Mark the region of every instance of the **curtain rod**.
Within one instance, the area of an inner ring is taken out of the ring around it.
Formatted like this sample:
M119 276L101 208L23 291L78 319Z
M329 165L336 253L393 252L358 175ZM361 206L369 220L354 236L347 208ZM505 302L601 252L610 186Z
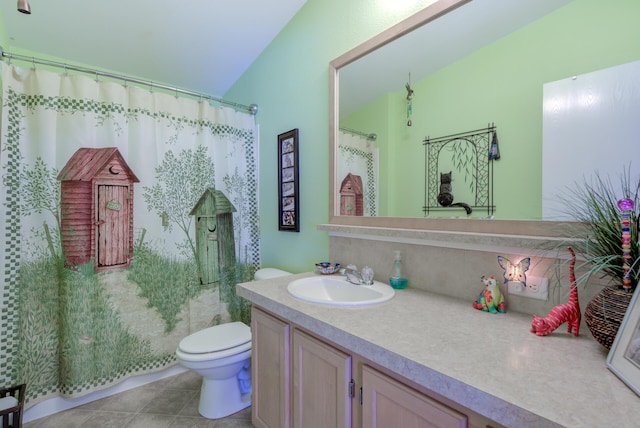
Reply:
M0 58L5 58L28 62L51 66L93 75L105 77L141 85L158 88L172 92L196 97L200 99L205 99L233 107L239 110L244 110L248 112L252 115L257 115L258 107L255 103L248 106L218 98L205 94L183 89L125 76L77 66L67 64L43 59L5 52L0 46Z
M350 134L355 135L361 136L367 139L367 140L374 141L377 139L377 134L373 133L366 133L344 127L340 127L339 130Z

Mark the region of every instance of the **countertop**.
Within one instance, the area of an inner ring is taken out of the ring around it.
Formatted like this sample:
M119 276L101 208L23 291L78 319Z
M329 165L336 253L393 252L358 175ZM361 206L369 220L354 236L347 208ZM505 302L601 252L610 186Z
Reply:
M505 426L516 427L636 427L640 425L640 398L605 366L607 351L593 339L586 328L581 329L579 337L568 335L566 323L549 336L539 337L529 331L532 316L520 313L492 314L474 309L472 303L414 289L397 290L393 300L368 307L345 308L303 302L292 297L287 291L287 284L292 280L317 274L305 273L291 276L238 284L236 293L272 313L351 351Z

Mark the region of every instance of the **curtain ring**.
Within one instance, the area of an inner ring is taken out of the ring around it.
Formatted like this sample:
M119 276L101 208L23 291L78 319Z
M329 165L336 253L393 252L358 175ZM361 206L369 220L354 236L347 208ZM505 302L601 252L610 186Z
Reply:
M123 86L126 90L127 86L127 78L125 78L127 77L123 78Z
M99 78L97 70L95 73L95 80L98 84L99 82Z
M35 58L33 56L32 58L32 69L35 70L36 68Z

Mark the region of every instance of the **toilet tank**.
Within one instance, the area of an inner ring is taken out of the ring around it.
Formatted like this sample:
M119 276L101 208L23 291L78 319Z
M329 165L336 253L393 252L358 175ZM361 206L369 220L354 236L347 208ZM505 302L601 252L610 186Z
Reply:
M289 272L274 268L261 268L255 272L254 276L254 280L259 280L270 279L285 276L292 274Z

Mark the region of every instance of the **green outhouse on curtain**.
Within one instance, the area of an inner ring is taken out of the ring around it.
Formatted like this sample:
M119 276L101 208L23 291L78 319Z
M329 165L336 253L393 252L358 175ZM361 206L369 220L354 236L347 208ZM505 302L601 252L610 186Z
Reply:
M235 266L235 246L233 224L233 213L236 209L222 192L213 188L207 188L189 214L195 216L196 250L200 281L202 285L220 282L220 274L223 269L229 266Z

